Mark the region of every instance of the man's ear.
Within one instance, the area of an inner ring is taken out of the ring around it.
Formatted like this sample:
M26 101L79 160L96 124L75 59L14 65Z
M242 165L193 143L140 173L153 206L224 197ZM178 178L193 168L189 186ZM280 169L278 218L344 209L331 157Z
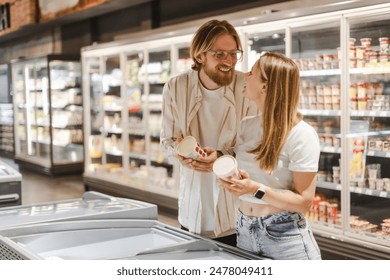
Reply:
M199 54L196 58L196 61L200 64L202 64L204 60L204 55L203 54Z

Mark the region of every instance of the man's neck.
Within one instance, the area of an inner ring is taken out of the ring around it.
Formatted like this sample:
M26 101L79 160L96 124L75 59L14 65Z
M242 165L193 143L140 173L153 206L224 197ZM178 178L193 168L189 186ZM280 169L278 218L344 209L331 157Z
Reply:
M200 69L198 74L199 78L200 81L205 88L209 90L215 90L219 88L221 88L221 86L217 84L208 77L203 70L204 69Z

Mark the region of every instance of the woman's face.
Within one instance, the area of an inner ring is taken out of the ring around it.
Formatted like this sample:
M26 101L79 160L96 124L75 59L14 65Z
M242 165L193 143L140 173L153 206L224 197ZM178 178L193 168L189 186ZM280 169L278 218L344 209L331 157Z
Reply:
M243 93L244 96L249 99L255 101L255 102L261 111L262 110L265 99L267 87L267 83L262 82L260 76L260 72L258 68L256 67L252 67L252 70L245 75L245 85Z

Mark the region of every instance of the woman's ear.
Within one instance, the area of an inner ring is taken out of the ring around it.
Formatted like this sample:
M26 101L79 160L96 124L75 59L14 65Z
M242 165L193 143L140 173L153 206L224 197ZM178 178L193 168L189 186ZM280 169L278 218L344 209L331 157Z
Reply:
M261 90L261 94L265 94L267 91L268 87L267 83L262 83Z

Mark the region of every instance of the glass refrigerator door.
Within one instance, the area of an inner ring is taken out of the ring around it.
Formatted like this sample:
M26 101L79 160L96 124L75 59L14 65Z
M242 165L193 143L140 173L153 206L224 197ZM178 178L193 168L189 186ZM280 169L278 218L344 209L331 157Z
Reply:
M85 65L86 81L84 89L85 93L89 93L89 96L85 97L84 107L86 111L85 120L86 139L85 140L86 146L85 169L88 172L93 172L102 168L103 160L103 140L102 133L104 112L102 107L103 97L101 61L99 57L86 58L84 65ZM90 104L85 104L87 101Z
M390 12L384 13L373 16L361 16L351 19L349 23L349 83L350 105L349 109L348 166L350 211L348 219L348 233L358 238L389 247L390 235L390 107L390 64L389 53L390 21Z
M187 43L185 44L181 44L177 46L178 50L178 59L176 59L176 67L175 71L171 71L177 73L181 73L191 69L192 63L193 65L193 60L191 59L190 52L190 48L188 44Z
M299 66L301 75L301 92L300 111L304 116L304 120L315 128L320 138L321 150L315 200L310 210L306 215L312 222L314 228L318 228L336 232L341 230L341 207L340 160L341 151L340 146L340 73L337 48L340 44L340 21L336 19L332 23L308 24L304 27L292 28L292 52L291 56Z
M276 31L263 32L265 31L260 32L250 33L248 36L248 71L260 56L262 52L269 51L281 53L286 54L285 30L274 30Z
M67 61L51 60L49 63L51 87L51 105L52 117L53 157L53 164L57 164L83 161L83 142L82 117L83 111L80 85L81 77L80 63Z
M142 49L131 54L126 54L125 71L125 95L127 107L126 108L126 113L125 126L128 132L126 136L126 141L128 158L124 162L127 173L132 179L131 186L142 188L146 186L147 176L145 167L146 161L146 135L145 112L143 104L143 101L145 93L144 87L145 79L145 69L144 58L145 54Z
M42 165L50 167L50 121L49 98L49 88L47 60L32 60L28 62L18 62L12 65L13 79L15 96L14 100L15 116L16 120L15 125L15 156L27 158L32 161L38 162Z
M120 64L120 55L117 56L107 57L103 58L102 77L102 107L103 111L102 115L103 119L103 126L101 127L101 131L103 143L102 143L104 153L103 158L103 165L107 173L117 173L122 171L123 155L123 141L122 114L123 106L127 106L123 102L121 94L122 76L122 72Z
M148 171L148 186L156 187L158 193L165 193L171 189L173 185L172 181L173 167L164 157L160 148L160 134L162 118L162 93L164 85L170 77L172 72L171 57L171 51L170 46L162 48L148 50L148 63L144 64L144 68L140 70L140 82L144 82L145 89L145 93L142 97L144 112L145 123L147 127L147 134L145 139L147 159L146 164ZM147 72L147 79L142 78Z

